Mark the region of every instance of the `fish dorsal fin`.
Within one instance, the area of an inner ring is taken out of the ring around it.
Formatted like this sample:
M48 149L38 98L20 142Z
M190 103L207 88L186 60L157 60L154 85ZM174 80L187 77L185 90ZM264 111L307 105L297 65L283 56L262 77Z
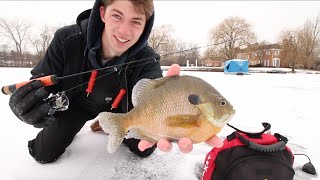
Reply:
M135 86L134 87L132 91L132 100L133 106L136 106L138 104L139 104L141 98L145 97L147 93L151 90L159 87L163 85L167 82L168 79L176 77L177 76L173 76L169 77L164 77L156 79L146 79L146 78L139 80Z
M134 107L138 104L139 104L140 99L146 94L149 90L154 88L154 81L153 83L151 79L142 79L137 82L137 83L134 87L132 91L132 103Z
M135 106L140 103L141 98L145 97L147 93L151 90L156 88L164 84L167 78L160 78L158 79L143 79L139 80L135 86L134 87L132 91L132 100L133 106Z

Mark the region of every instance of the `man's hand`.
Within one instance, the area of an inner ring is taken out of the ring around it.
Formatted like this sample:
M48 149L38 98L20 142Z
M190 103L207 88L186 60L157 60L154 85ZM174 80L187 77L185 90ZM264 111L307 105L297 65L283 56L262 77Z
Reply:
M193 147L192 141L188 138L182 137L184 138L179 139L177 144L181 152L186 153L188 153L192 151ZM166 152L170 152L172 148L172 143L165 139L160 139L157 143L157 147L162 151ZM210 145L210 146L221 147L223 144L222 140L219 137L215 136L206 141L206 143ZM168 70L168 71L166 74L166 76L175 76L180 74L180 66L176 64L173 64ZM141 140L138 145L139 150L143 151L153 146L155 144L153 143L145 140Z
M52 107L43 100L49 96L49 92L46 91L42 82L38 80L35 80L31 82L14 91L11 96L9 101L9 105L13 113L21 120L26 123L33 125L34 127L41 128L45 127L55 121L54 117L48 115L49 110Z

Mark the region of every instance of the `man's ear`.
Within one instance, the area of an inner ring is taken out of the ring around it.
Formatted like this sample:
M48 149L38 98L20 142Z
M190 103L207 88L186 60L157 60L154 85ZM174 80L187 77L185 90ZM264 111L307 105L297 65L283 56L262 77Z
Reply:
M104 6L100 6L99 10L100 14L100 17L103 22L105 22L104 13L105 15L105 10Z

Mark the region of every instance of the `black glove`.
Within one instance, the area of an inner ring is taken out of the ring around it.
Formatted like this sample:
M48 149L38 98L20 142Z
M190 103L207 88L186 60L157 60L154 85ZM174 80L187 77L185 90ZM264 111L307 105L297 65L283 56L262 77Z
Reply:
M36 127L44 127L48 125L54 121L54 117L48 115L49 110L51 106L43 100L49 96L49 92L46 91L42 82L38 80L35 80L27 84L14 91L11 96L9 101L9 105L14 114L21 120Z
M129 146L130 151L137 155L141 157L147 157L153 153L157 146L156 145L156 144L153 146L149 148L144 150L145 151L140 151L138 147L139 142L141 141L140 139L130 138L128 139L124 139L123 142L128 148Z

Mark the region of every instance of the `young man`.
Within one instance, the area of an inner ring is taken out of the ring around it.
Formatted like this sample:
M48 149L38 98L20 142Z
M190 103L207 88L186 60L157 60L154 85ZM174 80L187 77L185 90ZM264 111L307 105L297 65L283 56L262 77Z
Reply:
M100 112L105 111L120 113L125 113L133 108L131 101L132 88L141 78L148 78L152 79L162 77L162 72L158 61L160 57L146 44L152 28L154 17L153 0L96 0L92 10L83 11L78 17L76 24L58 29L44 57L31 72L33 78L41 76L54 74L61 77L104 67L118 67L99 71L91 93L86 92L88 82L90 78L90 73L83 73L82 75L66 78L52 86L46 87L39 81L33 81L15 91L11 96L9 104L15 115L23 121L36 127L43 128L34 139L28 142L29 152L34 159L41 163L49 163L54 161L64 152L66 147L70 145L74 137L88 120L95 118ZM48 111L52 108L48 103L43 101L50 93L54 93L65 91L70 103L68 109L64 111L58 111L49 116ZM124 139L123 143L128 146L131 151L141 157L145 157L151 154L157 146L147 141L136 139ZM188 152L192 150L192 145L189 139L184 138L180 146L183 152ZM110 107L122 88L126 93L117 107ZM169 151L172 145L167 140L161 140L158 144L159 148L165 151ZM168 72L172 75L178 75L180 70L176 66Z

